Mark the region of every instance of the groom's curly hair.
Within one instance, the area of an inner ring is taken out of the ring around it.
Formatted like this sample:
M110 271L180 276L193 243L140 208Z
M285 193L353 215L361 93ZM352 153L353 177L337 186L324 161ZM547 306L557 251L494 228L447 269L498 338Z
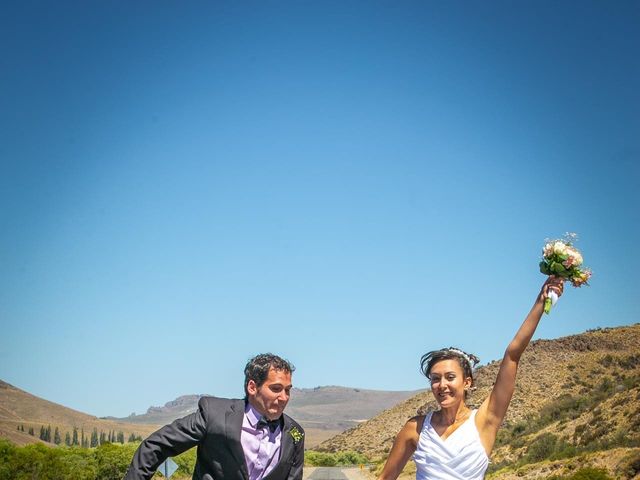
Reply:
M248 397L247 387L250 380L253 380L259 388L267 379L269 372L272 368L277 371L282 371L291 374L295 371L295 366L288 361L278 356L271 353L266 353L264 354L259 354L250 359L247 363L244 370L245 378L244 384L245 398Z

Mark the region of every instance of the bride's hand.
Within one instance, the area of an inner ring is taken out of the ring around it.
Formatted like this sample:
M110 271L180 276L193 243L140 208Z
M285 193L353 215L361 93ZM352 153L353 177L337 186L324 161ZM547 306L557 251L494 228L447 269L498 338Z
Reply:
M543 285L541 291L541 296L542 300L548 298L550 291L555 291L558 297L558 298L562 295L564 287L564 279L560 277L551 275L548 278Z

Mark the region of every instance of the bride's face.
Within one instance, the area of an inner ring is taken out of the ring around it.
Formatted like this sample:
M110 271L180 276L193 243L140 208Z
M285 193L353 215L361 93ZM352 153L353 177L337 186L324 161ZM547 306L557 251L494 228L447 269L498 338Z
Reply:
M453 359L447 359L440 361L433 365L429 375L432 391L435 398L442 408L454 405L464 400L465 392L471 385L471 377L464 377L464 372L458 361Z

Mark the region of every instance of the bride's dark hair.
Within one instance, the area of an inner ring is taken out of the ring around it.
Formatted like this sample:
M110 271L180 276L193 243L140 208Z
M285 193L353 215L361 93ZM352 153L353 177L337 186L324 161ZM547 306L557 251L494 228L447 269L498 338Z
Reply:
M458 361L463 371L465 378L470 376L472 383L472 387L474 384L473 369L480 361L478 357L472 354L467 353L462 350L455 347L450 347L442 349L428 352L421 357L420 364L421 371L429 380L432 367L439 361L452 359Z

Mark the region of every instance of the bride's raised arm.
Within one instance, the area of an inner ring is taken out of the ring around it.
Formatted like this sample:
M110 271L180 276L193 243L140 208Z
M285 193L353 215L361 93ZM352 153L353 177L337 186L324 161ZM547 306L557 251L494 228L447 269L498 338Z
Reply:
M560 297L562 293L564 280L558 277L550 276L543 285L529 313L520 327L515 336L506 349L495 383L490 394L480 407L476 419L476 424L483 445L488 454L492 450L498 430L505 416L514 391L518 364L523 353L530 341L539 323L544 310L544 303L549 294L553 289Z

